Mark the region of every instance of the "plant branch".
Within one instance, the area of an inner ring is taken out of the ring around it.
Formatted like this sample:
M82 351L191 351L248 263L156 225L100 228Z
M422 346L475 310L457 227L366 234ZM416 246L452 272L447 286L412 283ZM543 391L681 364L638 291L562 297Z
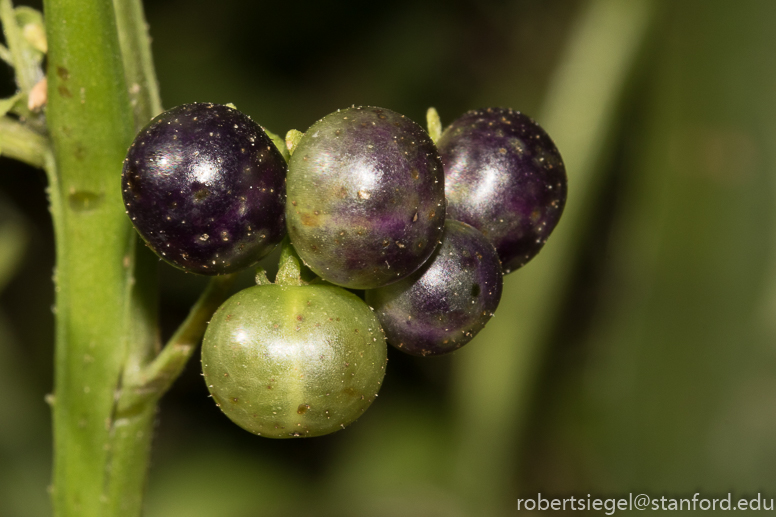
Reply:
M37 11L24 7L14 9L11 0L0 0L0 19L8 48L3 48L6 52L3 58L14 68L16 84L26 100L33 87L45 76L41 66L44 54L41 49L37 48L25 37L23 29L20 25L20 19L30 21L30 17L42 20ZM42 129L43 125L42 119L28 108L25 101L14 106L14 111L25 119L32 125ZM20 13L22 17L17 17Z
M4 45L0 44L0 58L8 64L12 66L13 66L13 58L11 53L8 48Z
M118 406L118 415L131 411L139 405L158 400L180 374L201 340L210 319L215 311L227 297L235 278L234 274L213 277L187 317L161 351L149 364L140 370L131 379L125 379Z
M143 404L137 404L130 412L122 410L120 398L115 403L110 432L110 457L106 466L110 473L106 489L106 516L136 516L141 515L143 496L147 479L157 401L162 392L155 397L145 399ZM149 362L158 349L158 259L146 246L140 245L137 233L130 230L127 252L123 260L126 266L125 287L125 320L127 324L123 341L124 349L122 380L117 389L118 393L126 392L126 383ZM113 7L123 69L125 94L129 96L132 123L130 132L134 134L156 113L161 110L158 89L150 51L150 43L140 0L113 0Z
M37 66L29 66L35 61L32 56L37 53L24 39L21 29L17 23L15 11L10 0L0 0L0 18L8 47L7 49L10 56L10 61L16 72L16 80L17 84L22 91L26 93L30 91L35 84L43 77L42 71Z
M124 61L125 75L135 120L135 129L139 130L154 116L161 113L162 109L155 69L153 63L149 34L141 0L113 0L116 16L119 39Z
M127 340L127 357L125 362L124 383L136 377L158 351L158 258L145 246L138 246L138 235L132 231L132 251L128 257L130 265L131 276L128 280L128 308L133 325ZM116 16L117 28L123 59L124 73L134 117L134 128L137 132L156 114L161 110L158 87L150 49L150 40L140 0L113 0Z
M44 166L46 157L51 151L48 139L20 122L9 117L5 116L0 119L0 153L9 157L26 163L34 167L41 168Z
M126 341L126 354L123 382L134 377L153 357L158 351L158 258L145 246L138 246L139 236L133 231L131 235L131 249L128 254L127 301L128 320L132 323ZM141 2L137 0L113 0L118 34L122 55L123 68L133 113L134 130L138 131L160 108L159 94L151 57L149 40Z

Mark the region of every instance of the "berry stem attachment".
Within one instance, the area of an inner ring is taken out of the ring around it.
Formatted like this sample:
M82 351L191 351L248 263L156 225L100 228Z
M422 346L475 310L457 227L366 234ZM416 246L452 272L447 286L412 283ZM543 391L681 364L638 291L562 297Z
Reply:
M256 285L261 285L259 286L268 285L272 284L267 276L266 270L262 267L258 267L256 271L255 277L255 281Z
M275 281L276 284L286 286L299 286L303 285L302 276L302 269L301 260L287 236L282 243L282 249L279 264L279 269Z

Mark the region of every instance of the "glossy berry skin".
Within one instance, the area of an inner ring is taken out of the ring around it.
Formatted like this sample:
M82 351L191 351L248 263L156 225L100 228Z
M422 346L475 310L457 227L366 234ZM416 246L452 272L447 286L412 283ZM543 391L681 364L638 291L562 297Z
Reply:
M227 106L198 103L179 106L157 116L137 135L128 152L122 172L123 197L127 212L141 237L162 259L183 270L208 275L230 273L251 266L268 253L281 241L285 233L284 209L286 164L281 154L260 127L244 114Z
M214 315L207 329L202 346L202 363L205 379L212 396L223 412L236 424L257 435L279 438L320 436L340 430L358 418L375 399L385 373L387 350L384 336L375 315L364 302L353 294L334 286L292 286L266 285L252 287L239 292L225 302Z
M335 112L318 121L305 133L289 162L287 216L289 235L298 254L315 273L333 284L356 289L376 288L400 280L415 271L430 257L442 233L445 215L444 178L441 162L435 146L424 129L404 116L386 109L370 107L358 107Z
M366 302L373 307L384 330L389 343L407 353L420 356L444 354L456 350L470 341L488 322L499 303L503 286L501 265L494 247L479 231L467 224L448 219L441 245L427 264L414 274L397 283L366 292Z
M445 170L446 193L448 204L448 217L468 223L480 230L495 246L501 259L505 274L523 266L540 251L561 217L567 197L567 176L561 156L551 139L538 124L522 113L501 107L467 112L446 129L437 143Z

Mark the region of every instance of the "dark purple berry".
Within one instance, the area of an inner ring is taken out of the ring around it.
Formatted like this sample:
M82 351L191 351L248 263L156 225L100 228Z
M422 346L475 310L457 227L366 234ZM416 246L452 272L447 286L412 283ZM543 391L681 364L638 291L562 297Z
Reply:
M442 244L429 261L419 271L397 283L366 292L366 302L374 308L390 344L407 353L420 356L438 355L454 351L469 342L486 324L499 304L502 291L502 276L501 265L494 247L479 231L464 223L447 219Z
M567 196L567 181L565 168L559 152L546 132L530 118L519 112L502 108L490 108L468 112L451 124L444 132L437 144L445 170L446 193L448 204L448 217L470 224L481 231L495 246L501 259L505 274L523 266L540 251L562 214Z
M444 182L442 166L436 148L427 133L416 123L393 111L372 107L361 107L342 110L328 115L314 124L300 141L289 162L287 218L291 241L302 259L315 273L331 283L355 289L375 288L397 281L417 270L431 255L443 230L445 215Z
M127 212L141 237L162 259L183 270L208 275L230 273L251 266L268 253L281 241L285 233L284 205L286 164L281 154L258 124L237 110L223 105L196 103L176 107L154 118L137 136L129 149L122 173L123 197Z

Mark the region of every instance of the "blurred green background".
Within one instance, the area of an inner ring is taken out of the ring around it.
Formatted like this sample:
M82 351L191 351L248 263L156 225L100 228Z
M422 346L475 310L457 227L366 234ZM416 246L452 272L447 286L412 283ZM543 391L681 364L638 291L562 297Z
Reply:
M776 83L776 2L751 0L619 0L323 2L304 0L290 4L228 0L153 0L145 2L164 106L196 101L231 102L272 131L304 130L330 111L355 104L382 105L423 123L426 107L435 106L446 124L470 108L506 105L530 114L549 131L564 157L569 175L569 202L558 229L534 261L505 279L505 295L493 321L468 347L448 357L418 360L389 349L390 365L380 398L355 425L331 437L277 442L256 437L232 425L211 402L194 360L161 403L147 497L147 517L360 516L515 516L519 497L622 496L630 492L669 497L776 496ZM50 476L50 421L44 396L52 387L53 321L53 238L47 211L44 173L0 157L0 516L17 517L49 515L46 487ZM161 265L163 334L170 335L203 287L202 280ZM2 96L14 92L9 70L3 69Z

